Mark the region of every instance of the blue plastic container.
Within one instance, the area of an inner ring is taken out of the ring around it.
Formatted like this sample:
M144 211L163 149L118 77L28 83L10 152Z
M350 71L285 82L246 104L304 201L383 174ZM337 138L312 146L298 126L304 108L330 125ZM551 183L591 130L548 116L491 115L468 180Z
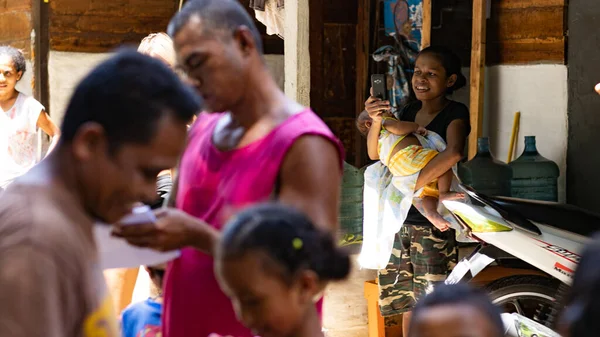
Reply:
M558 165L554 162L541 156L537 150L535 136L525 136L525 148L520 157L509 164L513 171L512 188L512 196L518 198L546 201L558 202L558 194L557 181L560 174Z

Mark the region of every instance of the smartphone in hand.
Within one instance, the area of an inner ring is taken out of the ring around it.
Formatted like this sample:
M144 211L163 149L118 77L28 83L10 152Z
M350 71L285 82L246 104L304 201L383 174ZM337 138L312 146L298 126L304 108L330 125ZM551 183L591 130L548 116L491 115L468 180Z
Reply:
M381 74L374 74L372 75L371 76L371 85L373 92L372 94L374 98L375 97L379 98L382 100L386 100L387 98L387 90L386 79L385 75Z

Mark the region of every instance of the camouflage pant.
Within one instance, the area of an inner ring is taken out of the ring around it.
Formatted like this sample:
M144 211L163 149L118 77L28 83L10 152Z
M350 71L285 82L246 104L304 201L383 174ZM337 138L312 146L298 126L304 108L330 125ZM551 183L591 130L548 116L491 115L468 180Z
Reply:
M432 226L420 226L404 225L396 236L391 258L386 269L379 270L378 275L380 299L379 298L380 309L383 316L391 316L400 314L404 312L411 311L419 298L431 290L435 283L443 282L457 262L458 256L454 230L450 230L446 232L441 232Z

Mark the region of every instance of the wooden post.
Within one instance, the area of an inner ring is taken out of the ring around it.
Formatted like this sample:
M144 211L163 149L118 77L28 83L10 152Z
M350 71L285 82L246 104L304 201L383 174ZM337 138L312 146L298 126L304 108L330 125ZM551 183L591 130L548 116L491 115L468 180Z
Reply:
M366 92L370 85L369 74L369 65L371 48L370 47L370 24L371 4L371 0L360 0L358 7L358 18L356 34L357 38L357 56L356 60L357 64L356 71L356 117L360 114L364 108L364 103L367 98ZM356 150L355 167L361 167L367 163L367 158L365 158L366 148L366 143L363 139L355 128L356 138L355 146Z
M470 75L470 114L471 132L469 138L469 159L473 158L477 152L477 139L482 136L483 113L484 105L485 60L486 46L486 29L487 7L487 0L473 0L472 42L472 47Z
M48 67L49 45L48 2L32 1L32 21L34 33L34 39L31 52L34 56L33 60L34 78L33 93L34 97L44 105L48 112L49 106L49 82Z
M310 79L311 71L309 47L309 3L315 2L315 0L293 0L285 3L285 28L284 51L285 65L285 92L288 97L295 100L301 104L306 106L310 106Z
M364 282L364 295L367 300L368 304L368 337L385 337L385 324L384 319L381 315L378 302L379 298L379 290L377 285L376 280L372 281L368 281Z
M431 38L432 16L432 0L423 0L422 5L423 5L422 18L421 42L421 50L431 45Z
M49 28L48 1L32 0L32 23L33 29L31 32L31 50L32 74L32 94L45 108L50 115L49 106L49 75L48 70L49 48ZM43 155L49 144L49 138L42 130L38 130L37 139L38 145L36 151L36 157L38 161L42 159Z

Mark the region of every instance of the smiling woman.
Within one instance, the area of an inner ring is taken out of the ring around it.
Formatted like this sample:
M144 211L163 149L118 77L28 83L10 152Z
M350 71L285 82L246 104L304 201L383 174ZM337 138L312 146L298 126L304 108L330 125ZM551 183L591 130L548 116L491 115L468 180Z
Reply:
M36 163L37 133L39 127L52 138L48 152L52 151L58 140L60 131L47 114L44 107L35 99L16 90L15 86L26 70L25 58L21 51L9 46L0 46L0 190L4 189L16 178L28 171Z

